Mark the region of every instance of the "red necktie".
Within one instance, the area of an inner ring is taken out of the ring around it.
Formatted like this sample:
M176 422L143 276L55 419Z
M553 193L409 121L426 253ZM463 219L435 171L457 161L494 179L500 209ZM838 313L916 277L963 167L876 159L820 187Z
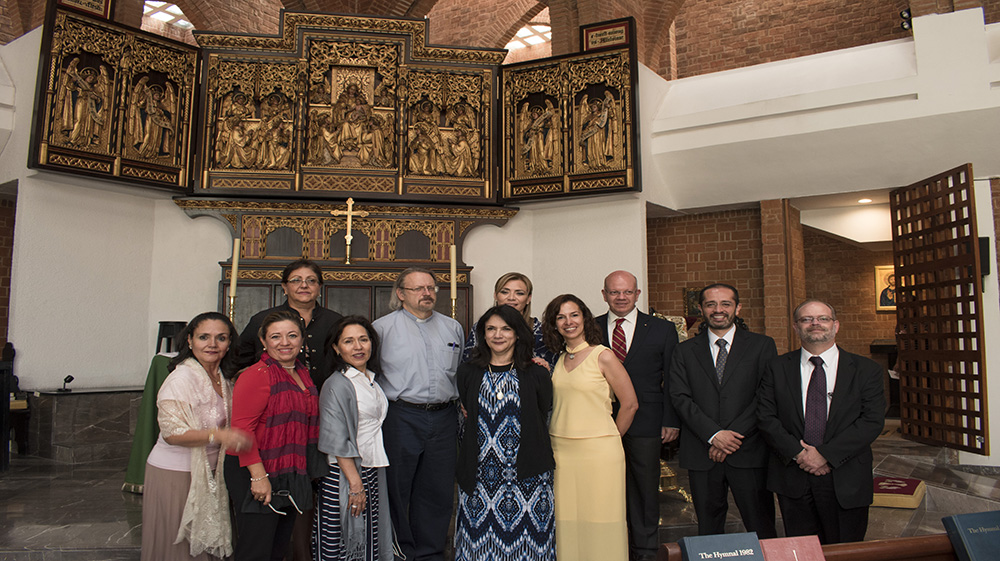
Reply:
M612 349L618 359L622 362L624 362L627 353L625 336L622 324L625 320L625 318L618 318L612 335Z

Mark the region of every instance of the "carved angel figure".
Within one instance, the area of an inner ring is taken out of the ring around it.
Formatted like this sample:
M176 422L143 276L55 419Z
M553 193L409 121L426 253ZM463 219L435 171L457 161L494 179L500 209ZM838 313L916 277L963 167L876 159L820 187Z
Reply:
M528 103L523 104L518 120L522 138L521 155L524 159L526 172L534 175L551 173L555 171L553 161L559 150L560 118L559 113L549 99L545 99L545 109L537 105L530 107Z
M148 76L143 76L132 89L127 115L126 140L143 158L153 158L173 155L174 147L172 140L175 130L177 111L177 98L172 85L167 81L164 86L156 85L148 85Z
M98 143L110 121L106 116L111 109L111 100L113 93L107 67L99 64L99 70L90 67L78 69L80 59L76 56L60 75L57 85L54 107L52 131L56 141L79 147L89 147Z
M581 148L582 155L581 162L583 166L593 170L609 166L614 157L614 139L616 130L617 116L615 112L615 101L610 91L605 90L604 99L588 100L586 93L582 98L577 112L581 117L581 122L578 142Z

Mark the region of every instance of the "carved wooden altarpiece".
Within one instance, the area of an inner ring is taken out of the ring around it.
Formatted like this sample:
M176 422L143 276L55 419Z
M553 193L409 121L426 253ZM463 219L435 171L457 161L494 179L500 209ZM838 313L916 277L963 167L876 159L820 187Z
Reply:
M189 186L192 123L198 50L193 47L76 12L50 3L42 47L29 166L184 192Z
M494 207L433 207L388 203L354 205L354 212L368 214L352 219L353 245L350 265L344 264L345 251L346 217L333 215L330 211L346 209L345 205L291 201L262 201L185 198L175 202L191 216L213 216L223 220L233 228L234 237L241 238L238 295L234 315L237 325L243 325L254 312L281 303L280 273L288 262L303 257L316 261L324 270L324 290L320 301L343 314L354 313L374 318L387 314L391 285L401 269L415 265L433 271L442 290L438 300L438 311L450 315L450 298L446 289L451 280L449 254L452 243L458 247L457 268L458 301L456 318L467 328L472 324L470 268L462 264L461 244L472 227L483 224L502 225L516 214L517 210ZM228 287L232 272L231 262L222 263L224 282L220 283L220 310L228 301Z
M168 190L188 196L176 202L191 216L207 214L225 220L241 240L237 325L255 311L280 302L279 270L289 261L306 256L325 269L324 303L339 311L377 317L384 312L392 279L404 267L424 265L448 282L450 244L458 248L459 320L470 325L468 267L461 264L461 242L470 227L483 223L503 224L517 212L499 205L518 200L580 196L639 190L636 110L637 70L634 44L501 68L505 50L427 45L428 21L282 11L276 35L250 35L195 31L199 49L83 14L49 2L29 166ZM330 211L344 211L349 197L366 216L355 217L350 265L344 262L346 218ZM220 304L226 302L231 261L221 264ZM450 313L450 297L442 295L438 306Z

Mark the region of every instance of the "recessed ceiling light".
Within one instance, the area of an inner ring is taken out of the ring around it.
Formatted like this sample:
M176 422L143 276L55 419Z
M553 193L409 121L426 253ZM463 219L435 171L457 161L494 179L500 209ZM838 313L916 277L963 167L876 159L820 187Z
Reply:
M865 204L873 202L872 199L868 198L863 198L858 200L858 203Z

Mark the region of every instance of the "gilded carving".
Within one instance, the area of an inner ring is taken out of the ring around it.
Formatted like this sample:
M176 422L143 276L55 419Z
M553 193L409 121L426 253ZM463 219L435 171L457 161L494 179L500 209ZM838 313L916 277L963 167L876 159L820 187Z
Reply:
M584 54L547 61L526 63L505 68L503 83L504 114L503 163L506 198L547 198L569 195L583 189L637 190L638 186L628 170L635 167L637 139L632 122L632 112L635 101L634 51L631 46L619 49ZM587 187L566 189L565 185L574 184L585 178ZM602 179L594 183L587 176L601 173ZM609 182L604 179L610 173L617 179Z
M98 172L110 179L121 178L161 187L182 187L188 172L190 137L197 51L193 48L171 44L156 36L120 27L110 22L56 9L46 27L46 34L52 41L42 56L48 71L39 87L36 134L32 141L32 166ZM118 160L115 165L94 162L85 154L97 154Z
M386 177L368 177L311 174L305 177L303 184L303 190L319 190L349 192L359 193L357 192L392 193L395 189L395 179Z
M48 161L51 163L68 167L107 173L111 172L112 166L110 162L66 155L62 154L52 154Z
M490 161L495 102L494 87L499 51L425 47L426 22L284 12L280 36L257 37L195 32L207 54L206 91L203 103L212 117L202 128L203 146L211 146L203 188L212 189L223 186L214 180L215 172L233 170L286 172L293 179L280 190L302 189L318 193L351 193L354 186L383 200L404 194L403 177L434 177L477 181L476 189L461 187L463 195L488 201L494 172ZM440 191L421 189L405 193L434 200ZM372 170L393 174L391 187L386 176L367 182ZM271 105L282 110L265 114Z
M571 186L573 190L583 190L604 189L624 187L625 185L625 179L622 175L613 177L589 180L584 180L574 181Z
M287 189L289 186L289 182L285 180L270 180L256 177L238 178L232 178L225 177L213 179L212 188L235 189Z
M541 183L537 184L532 184L512 186L511 189L512 196L520 196L540 194L551 193L558 193L563 191L563 185L560 183Z
M482 195L481 188L477 186L436 185L420 184L407 184L407 193L436 195L447 196L454 196L477 197Z
M409 205L405 206L367 205L356 204L354 208L359 211L363 210L371 215L382 216L413 216L437 218L463 218L487 220L508 220L518 213L517 209L490 207L437 207ZM325 203L298 203L274 201L179 199L174 201L181 209L229 212L259 212L326 213L337 208L337 204Z

